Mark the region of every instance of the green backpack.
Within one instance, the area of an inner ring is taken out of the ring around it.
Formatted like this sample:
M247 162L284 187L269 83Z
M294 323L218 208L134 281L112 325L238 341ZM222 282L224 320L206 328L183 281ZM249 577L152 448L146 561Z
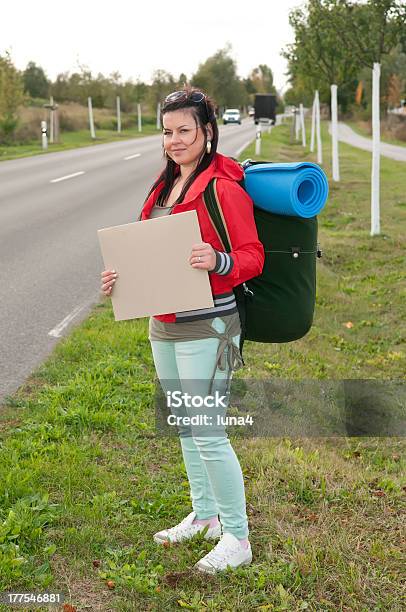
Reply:
M317 242L317 216L307 218L270 213L254 206L254 216L259 239L264 246L265 258L263 270L260 275L234 287L241 324L240 350L241 354L245 340L267 343L278 343L289 342L303 337L310 330L313 320L316 291L316 256L321 257L322 253ZM226 252L232 251L220 213L216 189L216 179L211 179L203 194L208 213ZM239 184L244 188L243 180Z

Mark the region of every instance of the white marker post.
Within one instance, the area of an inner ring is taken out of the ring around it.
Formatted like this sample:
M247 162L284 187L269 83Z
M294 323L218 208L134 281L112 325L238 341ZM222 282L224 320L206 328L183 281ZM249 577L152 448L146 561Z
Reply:
M261 125L260 120L257 125L256 135L255 150L255 155L257 156L261 154Z
M157 108L157 117L156 126L157 130L160 130L161 125L160 124L160 104L158 101Z
M305 131L304 112L303 105L304 104L300 103L300 120L302 135L302 143L303 147L306 147L306 135Z
M337 85L332 84L331 87L331 105L332 127L332 175L334 181L340 181L339 168L338 141L338 124L337 101Z
M46 150L48 148L47 135L47 125L46 121L41 121L41 125L42 141L42 146L43 150Z
M52 145L54 142L54 105L53 96L50 96L50 138L49 140Z
M296 141L299 140L300 119L298 115L299 111L296 107L295 109L295 139Z
M312 108L311 130L310 151L314 153L314 147L316 120L316 91L315 93Z
M290 144L293 144L294 140L295 128L296 118L296 114L295 107L292 111L292 116L291 114L292 119L290 129Z
M142 130L141 110L141 106L139 102L137 105L138 124L138 131L141 132Z
M92 140L96 138L94 124L92 106L92 102L91 97L88 97L88 104L89 120L91 136Z
M120 102L120 98L118 95L116 98L117 116L117 132L120 133L121 133L121 113Z
M316 125L317 147L317 162L320 166L322 163L322 148L321 137L320 114L320 110L319 93L316 89L315 101L316 107Z
M372 137L373 142L372 153L371 191L371 236L380 234L380 107L379 103L380 87L380 63L374 63L373 68L372 106L372 128L373 132Z

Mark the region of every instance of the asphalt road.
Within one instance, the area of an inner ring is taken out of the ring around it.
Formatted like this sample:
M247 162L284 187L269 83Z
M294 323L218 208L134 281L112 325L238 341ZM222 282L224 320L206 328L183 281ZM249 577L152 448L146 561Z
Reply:
M35 368L50 354L60 338L68 334L71 327L85 318L93 305L105 299L100 290L100 273L104 268L96 231L101 228L135 221L149 188L163 166L160 135L37 156L0 162L0 262L1 309L0 328L0 401L15 391ZM255 138L255 127L252 119L246 119L241 126L235 125L220 126L219 153L236 157L240 150Z

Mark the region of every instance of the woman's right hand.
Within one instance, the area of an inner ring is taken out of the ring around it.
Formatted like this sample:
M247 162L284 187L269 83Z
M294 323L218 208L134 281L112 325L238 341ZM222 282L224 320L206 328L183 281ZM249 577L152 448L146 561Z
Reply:
M115 283L116 279L118 275L114 270L104 270L101 274L102 284L101 289L105 296L110 296Z

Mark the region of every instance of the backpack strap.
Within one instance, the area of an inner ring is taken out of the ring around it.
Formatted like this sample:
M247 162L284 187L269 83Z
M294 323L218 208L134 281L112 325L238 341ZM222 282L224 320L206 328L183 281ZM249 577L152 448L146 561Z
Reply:
M210 180L203 194L203 199L207 209L210 219L225 252L231 252L232 248L229 234L221 206L219 202L216 185L217 179L215 178ZM243 365L245 365L242 354L246 331L245 287L241 285L237 285L234 289L241 326L240 344L239 349Z
M217 179L213 178L209 182L203 194L204 201L210 217L211 221L225 252L229 253L232 249L231 242L226 223L224 217L223 212L218 199L217 188Z

